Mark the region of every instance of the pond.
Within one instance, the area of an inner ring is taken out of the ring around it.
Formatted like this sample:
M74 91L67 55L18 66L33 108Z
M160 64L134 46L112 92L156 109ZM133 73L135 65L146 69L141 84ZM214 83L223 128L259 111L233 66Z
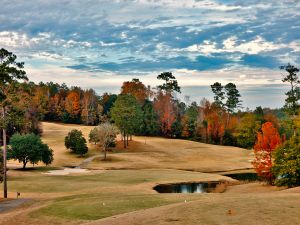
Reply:
M157 191L159 193L203 193L218 192L222 192L225 190L226 186L224 182L215 181L212 181L208 182L202 182L184 183L164 184L160 184L154 187L153 189Z
M238 173L226 174L222 174L225 176L241 181L255 181L259 180L259 178L256 173L250 172L246 172L248 173Z

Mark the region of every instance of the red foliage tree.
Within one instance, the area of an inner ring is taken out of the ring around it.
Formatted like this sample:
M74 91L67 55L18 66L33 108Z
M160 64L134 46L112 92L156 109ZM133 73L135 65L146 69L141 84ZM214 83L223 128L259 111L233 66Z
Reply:
M257 136L257 140L254 147L255 159L252 163L256 172L257 172L258 176L259 176L266 180L270 183L272 183L273 177L272 172L271 174L272 162L272 153L281 143L281 139L277 130L271 122L267 122L262 125L262 132L258 132Z

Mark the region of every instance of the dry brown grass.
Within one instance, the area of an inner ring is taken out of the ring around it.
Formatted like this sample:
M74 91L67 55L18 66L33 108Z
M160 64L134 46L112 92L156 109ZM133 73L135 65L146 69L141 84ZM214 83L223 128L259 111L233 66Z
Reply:
M90 149L89 154L83 158L70 153L64 148L64 138L71 129L80 129L88 140L88 134L92 127L86 126L49 123L43 123L43 141L49 145L54 151L54 162L52 166L58 167L79 165L85 158L99 155L92 162L85 165L89 169L100 169L87 174L82 174L63 176L50 176L42 173L46 171L44 167L29 171L9 170L9 196L14 197L16 191L21 191L21 197L35 199L34 203L6 213L2 213L0 217L0 224L79 224L88 222L88 224L114 224L118 225L157 224L193 225L198 224L267 224L288 224L299 224L300 198L299 188L285 190L260 183L248 183L226 187L225 193L193 194L158 194L151 188L160 183L174 183L192 181L212 181L225 179L216 171L248 171L252 157L251 151L238 148L211 145L183 140L168 139L156 137L134 137L134 141L130 142L129 149L122 149L122 143L118 143L117 148L110 152L108 161L103 161L101 153L95 149L95 145L89 145ZM107 207L102 206L103 198L106 202ZM10 162L10 167L20 165ZM220 186L220 192L224 191L225 186Z

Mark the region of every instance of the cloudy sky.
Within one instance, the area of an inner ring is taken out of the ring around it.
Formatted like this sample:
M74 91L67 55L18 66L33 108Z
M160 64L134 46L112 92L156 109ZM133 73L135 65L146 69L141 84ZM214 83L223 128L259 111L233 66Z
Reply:
M118 93L122 82L136 77L146 84L153 86L159 84L155 76L164 71L172 71L183 88L183 95L190 95L192 100L198 101L203 97L211 98L209 85L217 81L224 83L231 82L236 83L242 95L243 106L251 108L260 105L268 107L279 107L283 105L285 88L281 81L283 73L278 67L289 62L298 66L300 62L300 0L142 0L69 0L33 0L27 1L19 0L1 0L0 17L0 46L14 52L26 65L26 70L30 79L35 82L44 81L64 82L70 85L76 85L86 88L93 87L100 93L105 91Z

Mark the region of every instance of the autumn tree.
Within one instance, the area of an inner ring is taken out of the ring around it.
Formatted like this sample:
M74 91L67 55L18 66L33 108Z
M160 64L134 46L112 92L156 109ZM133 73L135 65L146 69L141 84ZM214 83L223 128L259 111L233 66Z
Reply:
M102 110L99 104L98 103L96 94L94 90L92 89L88 89L90 90L85 90L83 93L82 101L81 119L85 125L95 125L100 114Z
M111 117L114 122L121 132L123 136L124 143L124 147L125 149L128 145L128 136L139 132L142 126L142 110L140 105L137 101L134 96L126 94L122 94L117 97L117 98L112 109L111 110Z
M117 134L118 134L118 130L116 126L115 125L108 122L106 122L99 125L91 131L95 131L95 136L97 136L97 138L96 138L99 145L100 146L102 147L104 154L104 160L106 160L107 156L107 151L108 147L115 143Z
M10 52L3 48L1 48L0 51L0 105L2 113L3 122L1 127L3 132L3 167L4 173L3 177L4 185L4 198L7 198L7 173L6 175L7 170L6 165L7 155L7 151L6 128L7 130L6 123L6 116L7 108L11 103L10 99L8 99L5 92L7 85L12 83L17 80L28 80L26 73L23 69L25 64L22 62L17 62L17 56L11 52Z
M102 114L107 117L110 117L110 111L113 106L115 101L116 101L118 96L115 94L104 93L101 97L100 95L100 103L103 109Z
M273 164L272 153L281 143L281 139L277 130L271 122L267 122L262 125L261 132L258 132L256 142L254 146L255 159L252 163L256 172L257 172L258 176L259 176L270 183L272 183L274 177L273 176L271 170Z
M11 148L10 153L10 158L13 159L18 160L18 161L23 163L23 168L24 170L27 164L27 163L36 164L41 161L47 165L51 164L53 160L53 150L48 147L48 145L44 144L39 136L34 134L28 134L22 135L17 133L12 136L10 140L10 144Z
M79 117L81 109L80 102L80 94L75 90L73 90L69 92L65 100L65 109L67 114L65 114L64 122L73 122L78 123L79 121Z
M157 113L160 123L161 130L164 135L169 135L173 132L171 132L172 128L172 124L176 121L176 111L174 102L171 94L169 93L164 93L160 91L160 92L157 93L157 95L154 100L154 108L156 113Z
M222 143L222 139L225 131L225 121L223 109L217 104L215 103L210 103L210 102L206 100L202 102L199 115L202 117L200 121L200 124L205 128L206 142L211 141L214 143Z
M285 82L289 83L290 87L290 89L289 91L285 93L287 97L285 100L285 108L289 114L294 115L296 115L298 111L299 107L300 93L300 87L298 86L300 83L299 77L298 77L297 73L299 72L299 68L296 67L290 64L287 64L289 65L279 67L281 68L281 69L286 71L288 74L281 80L284 82Z
M147 88L139 79L135 78L131 80L133 81L128 81L124 82L121 88L121 94L130 94L135 97L138 102L142 105L143 105L148 96L147 92L148 90Z

